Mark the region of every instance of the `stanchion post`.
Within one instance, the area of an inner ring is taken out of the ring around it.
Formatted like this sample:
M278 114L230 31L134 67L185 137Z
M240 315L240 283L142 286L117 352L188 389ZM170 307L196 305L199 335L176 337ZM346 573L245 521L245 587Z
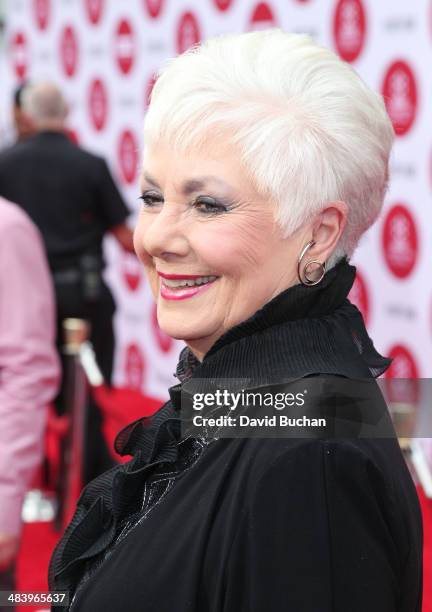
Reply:
M87 402L87 382L85 373L80 360L81 347L87 340L89 332L88 325L83 319L68 318L63 321L65 367L64 376L66 413L69 417L69 428L63 444L61 455L60 478L60 492L58 522L63 528L71 521L83 484L83 465Z

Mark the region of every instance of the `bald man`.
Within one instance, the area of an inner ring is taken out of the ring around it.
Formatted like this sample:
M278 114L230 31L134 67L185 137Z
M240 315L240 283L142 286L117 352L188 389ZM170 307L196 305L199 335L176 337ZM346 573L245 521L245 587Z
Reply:
M48 82L27 85L22 94L22 108L35 127L35 135L0 153L0 195L20 205L32 219L41 232L54 282L57 306L58 344L61 345L61 322L66 317L86 318L90 323L92 340L98 362L107 383L111 381L114 347L113 319L115 304L111 293L102 276L104 265L102 242L106 233L113 234L123 249L133 252L132 233L126 222L129 212L103 158L92 154L73 144L65 134L68 108L65 98L55 84ZM99 411L93 406L90 410L89 434L93 456L86 463L88 470L85 479L89 480L113 464L102 439ZM59 413L64 410L60 397L57 403Z

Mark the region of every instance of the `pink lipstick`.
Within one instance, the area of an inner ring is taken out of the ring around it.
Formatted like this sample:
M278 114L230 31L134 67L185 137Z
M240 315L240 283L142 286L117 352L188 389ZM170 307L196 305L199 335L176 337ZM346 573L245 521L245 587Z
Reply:
M161 277L160 290L161 297L168 300L180 300L187 299L204 292L211 286L218 277L210 275L188 275L166 274L158 271L159 276ZM200 278L200 282L192 283L187 284L187 281L195 281Z

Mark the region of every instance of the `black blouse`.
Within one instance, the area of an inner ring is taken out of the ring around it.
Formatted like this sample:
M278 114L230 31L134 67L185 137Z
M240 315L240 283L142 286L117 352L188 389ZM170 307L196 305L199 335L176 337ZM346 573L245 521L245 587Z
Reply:
M184 385L194 379L229 378L251 378L255 381L329 375L355 379L373 379L384 372L391 361L379 355L367 333L359 310L346 299L355 277L355 269L345 258L326 274L321 284L309 288L299 284L282 292L251 317L224 334L199 363L188 348L182 351L177 371L180 383L170 388L170 400L151 418L139 419L120 432L116 440L116 451L134 458L93 480L83 491L73 518L52 556L49 573L50 589L69 590L72 599L71 612L173 612L404 612L420 612L422 584L422 523L416 492L399 447L386 407L387 433L385 437L356 438L351 435L326 438L221 438L182 436L180 425L180 397ZM350 400L345 398L348 415Z

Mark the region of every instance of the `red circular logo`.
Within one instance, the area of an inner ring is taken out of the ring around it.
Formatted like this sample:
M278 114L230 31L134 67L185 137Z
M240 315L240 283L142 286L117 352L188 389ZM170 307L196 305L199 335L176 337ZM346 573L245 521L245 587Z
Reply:
M360 54L363 48L366 35L366 18L364 8L361 0L338 0L333 17L333 35L336 50L342 59L348 62L352 62L356 60Z
M67 26L63 29L60 41L60 56L63 69L66 76L71 77L75 75L78 61L78 44L75 31L71 26Z
M416 404L419 397L419 375L417 363L411 351L405 346L398 344L392 347L387 355L394 360L391 365L385 373L387 394L390 402L396 402L412 404Z
M142 390L144 380L145 360L142 352L138 345L134 343L130 343L125 350L125 376L127 388L139 391Z
M37 26L40 30L45 30L48 25L50 14L50 0L34 0L33 5L34 13Z
M130 22L124 19L119 22L116 31L115 53L117 64L122 74L128 74L131 70L133 66L135 55L135 48L134 35Z
M223 12L229 10L233 2L233 0L214 0L214 4L215 4L217 9Z
M249 22L249 30L260 30L274 27L276 23L274 15L270 5L264 2L259 2L255 7L251 15Z
M157 79L157 75L153 74L149 79L147 83L146 82L145 93L145 101L144 105L146 111L150 103L150 98L153 87Z
M103 83L100 79L96 78L90 83L88 102L89 111L91 122L95 130L100 131L105 127L108 110L108 102L106 89Z
M392 63L385 73L382 88L382 92L388 113L392 121L396 134L400 136L405 134L409 131L413 124L416 116L417 106L417 89L416 80L412 69L405 61L399 60Z
M194 45L200 42L200 31L197 19L193 13L188 11L182 14L179 21L177 29L177 53L181 54Z
M26 77L28 66L28 57L27 40L25 34L22 32L18 32L11 38L11 58L14 71L16 75L19 79L23 79Z
M388 212L383 223L382 238L382 245L385 262L392 273L399 278L405 278L410 275L416 263L418 251L418 242L416 226L413 216L405 205L401 204L395 204Z
M173 344L173 338L168 335L160 329L158 322L157 315L157 306L155 303L152 310L152 326L157 343L160 349L164 352L168 352L171 348Z
M124 130L120 136L118 147L118 156L122 179L126 183L130 184L134 182L137 174L138 156L138 145L134 134L129 130Z
M355 280L351 289L348 295L348 299L359 309L363 317L366 326L368 325L369 319L369 292L367 288L366 283L362 274L357 270Z
M122 258L123 278L125 282L127 288L132 292L136 291L140 285L142 278L143 278L141 265L138 260L133 254L125 253Z
M164 2L164 0L144 0L144 5L146 10L148 14L151 18L157 18L160 14L162 10Z
M88 19L91 24L97 25L100 21L104 7L104 0L85 0L85 7Z

